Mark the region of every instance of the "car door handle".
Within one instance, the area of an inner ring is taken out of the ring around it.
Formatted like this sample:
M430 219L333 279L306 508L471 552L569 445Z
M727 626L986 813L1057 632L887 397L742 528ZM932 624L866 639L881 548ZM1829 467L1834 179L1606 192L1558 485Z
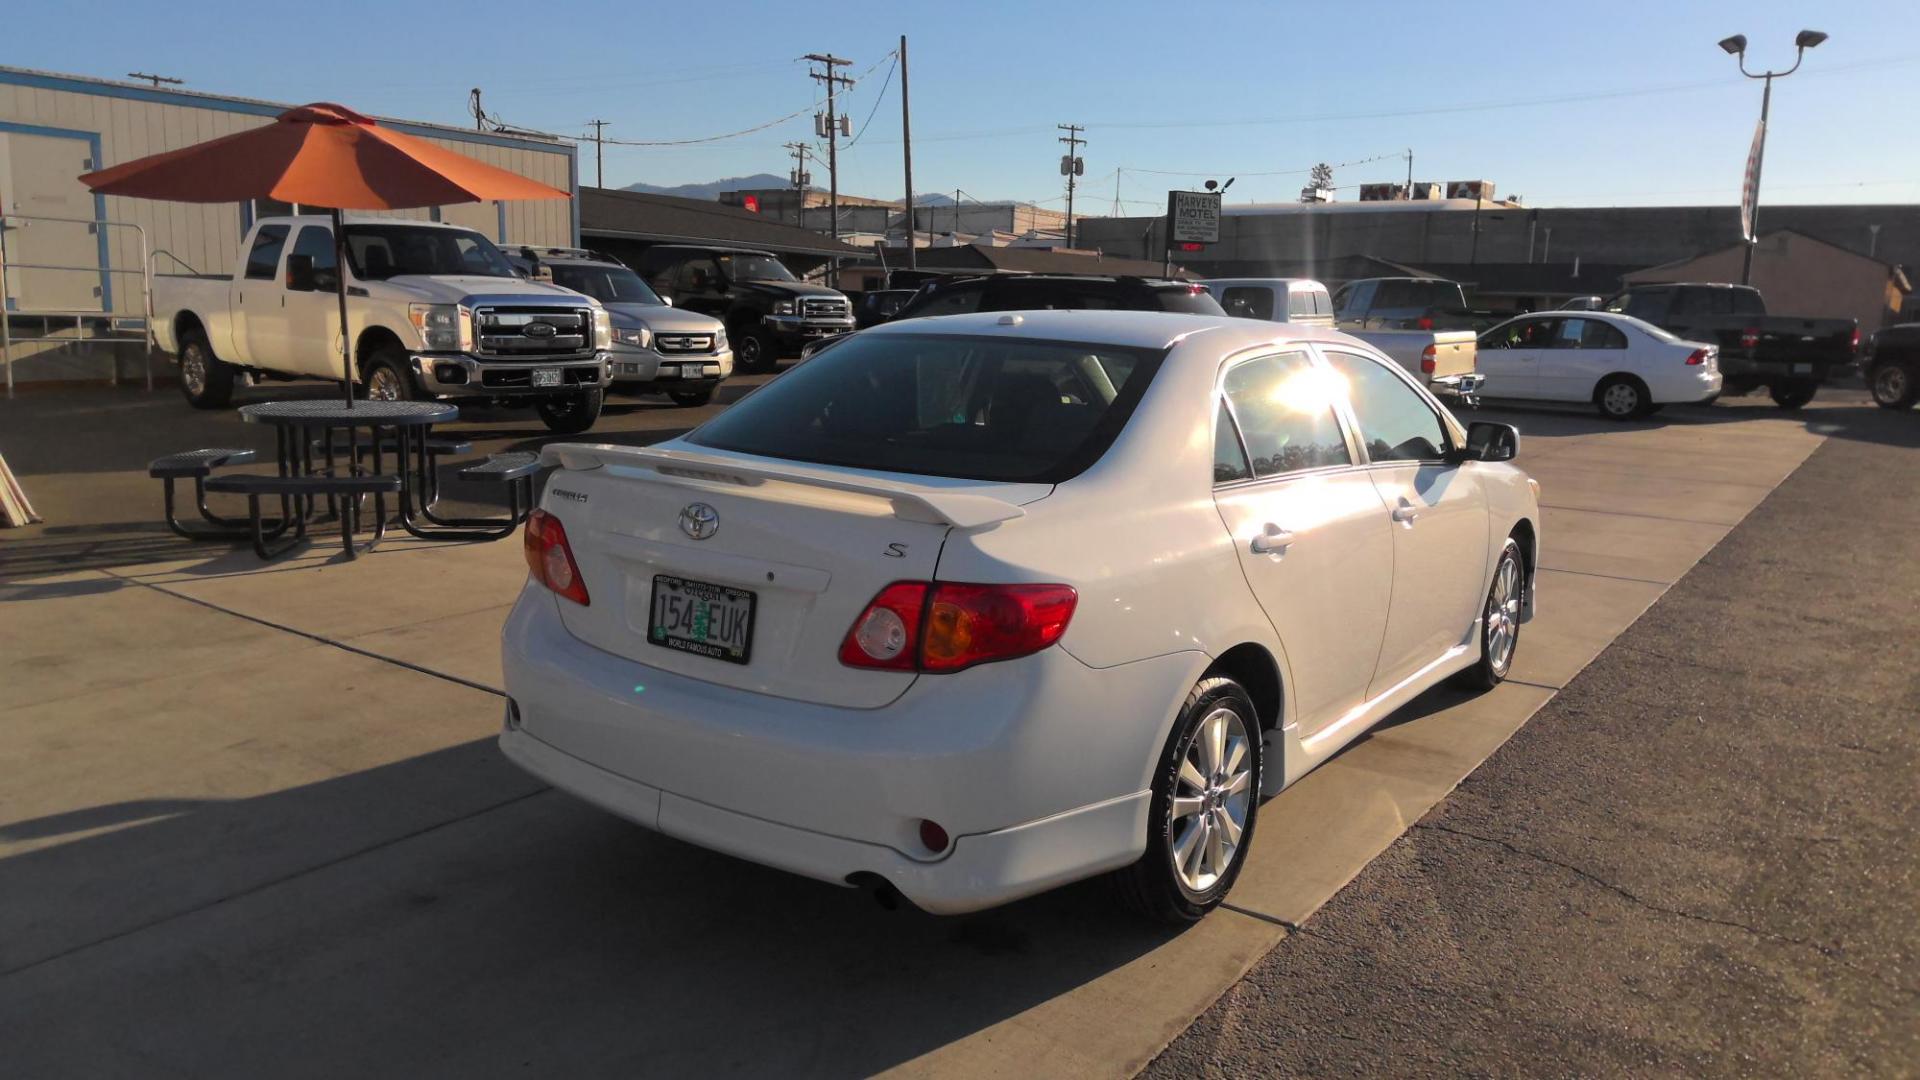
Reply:
M1269 523L1261 533L1254 535L1250 545L1251 551L1257 554L1267 554L1284 555L1294 538L1294 534Z
M1392 521L1410 526L1418 518L1419 512L1416 507L1403 497L1399 505L1392 509L1391 515Z

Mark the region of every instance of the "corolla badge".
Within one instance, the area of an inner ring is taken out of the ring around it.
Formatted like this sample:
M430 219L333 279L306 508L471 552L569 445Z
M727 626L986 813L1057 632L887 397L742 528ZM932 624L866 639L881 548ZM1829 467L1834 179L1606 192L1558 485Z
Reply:
M681 512L678 519L679 528L689 537L696 540L702 540L712 537L719 528L717 511L708 504L696 502L688 505Z
M555 337L558 332L557 328L552 324L544 322L531 322L524 325L522 332L527 337L543 339Z

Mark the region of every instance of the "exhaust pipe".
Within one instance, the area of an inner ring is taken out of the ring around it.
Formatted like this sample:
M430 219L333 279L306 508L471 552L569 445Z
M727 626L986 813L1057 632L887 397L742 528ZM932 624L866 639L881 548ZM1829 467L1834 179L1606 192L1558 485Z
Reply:
M848 886L868 892L882 909L890 912L900 910L905 898L892 883L877 873L862 871L847 875Z

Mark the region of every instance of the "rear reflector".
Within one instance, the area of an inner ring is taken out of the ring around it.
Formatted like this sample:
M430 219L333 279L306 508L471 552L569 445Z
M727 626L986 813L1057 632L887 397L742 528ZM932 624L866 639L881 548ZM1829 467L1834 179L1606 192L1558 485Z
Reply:
M532 579L559 595L583 606L590 605L589 596L569 546L564 528L558 518L544 510L535 509L526 522L523 538L523 549Z
M994 585L960 583L896 582L882 589L850 629L839 650L840 662L853 667L930 672L953 672L984 663L1030 655L1060 640L1077 606L1077 593L1071 586L1050 584Z
M1420 362L1421 372L1431 375L1437 371L1437 346L1430 344L1423 349Z

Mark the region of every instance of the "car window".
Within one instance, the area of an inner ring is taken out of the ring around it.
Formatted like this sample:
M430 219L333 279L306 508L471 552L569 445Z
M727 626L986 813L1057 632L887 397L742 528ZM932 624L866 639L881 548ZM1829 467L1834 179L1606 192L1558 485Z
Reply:
M1223 400L1217 411L1213 475L1215 484L1249 479L1252 475L1246 452L1226 404Z
M1371 308L1376 288L1379 283L1374 281L1364 281L1351 286L1346 292L1342 310L1358 315L1363 315Z
M1672 289L1642 289L1627 293L1607 305L1606 311L1624 314L1653 323L1665 321L1673 294Z
M1312 293L1314 315L1332 315L1333 307L1331 297L1324 289L1314 289Z
M337 254L330 229L319 226L305 226L297 235L291 254L310 258L317 279L322 274L333 274L337 269Z
M1401 377L1378 360L1358 354L1329 350L1326 355L1335 370L1345 377L1347 397L1372 461L1438 461L1448 445L1444 424L1424 399Z
M1549 318L1514 320L1500 325L1487 332L1477 344L1480 349L1520 349L1545 347L1558 320Z
M915 317L963 314L975 312L980 308L983 292L983 283L973 282L950 287L939 288L917 299L913 311L905 313Z
M1273 290L1265 286L1237 286L1224 288L1220 297L1221 305L1229 316L1262 320L1272 320L1274 307Z
M1101 456L1123 428L1165 355L1158 351L1030 339L868 332L848 337L783 374L686 437L696 445L817 464L991 481L1058 483L1077 475Z
M1289 352L1247 361L1229 369L1224 384L1225 393L1257 478L1316 468L1351 464L1351 457L1333 408L1339 392L1338 382L1325 369L1314 366L1304 352Z
M1672 315L1680 318L1708 316L1715 314L1715 294L1724 292L1724 290L1689 288L1679 290L1672 308ZM1720 314L1726 314L1726 305L1722 303Z
M289 230L287 225L262 225L257 232L246 262L244 275L247 279L262 280L273 280L276 276L280 259Z
M705 255L688 260L680 266L677 279L681 288L696 292L703 292L716 289L719 279L719 270L713 258Z
M1157 310L1168 312L1209 315L1224 315L1225 311L1217 300L1203 287L1183 286L1153 288L1152 295Z
M626 302L656 305L661 303L660 297L637 275L625 267L583 264L549 264L554 284L605 302Z
M1309 316L1316 313L1314 292L1310 290L1288 290L1287 309L1289 316Z
M1553 335L1551 347L1566 349L1624 349L1628 344L1624 333L1609 323L1595 319L1563 319L1557 333Z
M1730 314L1765 316L1765 308L1761 295L1757 290L1744 288L1726 289L1729 296Z
M1110 285L1084 282L1061 282L1052 287L1049 306L1058 309L1093 310L1120 310L1128 307L1115 288Z

